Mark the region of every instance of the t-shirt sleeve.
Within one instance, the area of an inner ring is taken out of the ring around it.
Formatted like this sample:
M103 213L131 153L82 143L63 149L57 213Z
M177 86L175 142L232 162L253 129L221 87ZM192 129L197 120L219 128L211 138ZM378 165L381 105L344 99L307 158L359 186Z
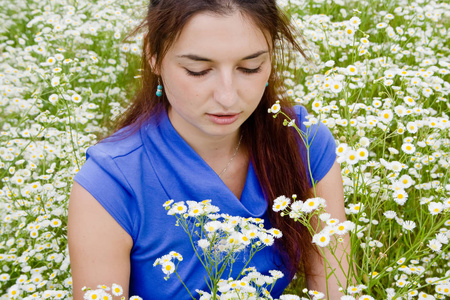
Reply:
M106 210L133 239L135 239L135 224L138 213L133 191L130 185L112 157L106 153L102 151L96 146L92 146L87 150L85 163L75 177L74 180L87 190Z
M306 135L307 145L304 146L308 148L303 155L303 157L307 171L310 184L312 183L311 176L315 183L319 182L329 171L333 165L336 159L336 142L331 132L327 126L321 123L309 126L308 129L302 122L307 121L306 117L308 114L305 108L301 106L295 108L299 122L297 122L301 129ZM309 156L309 160L307 157L306 152ZM308 162L311 171L309 171Z

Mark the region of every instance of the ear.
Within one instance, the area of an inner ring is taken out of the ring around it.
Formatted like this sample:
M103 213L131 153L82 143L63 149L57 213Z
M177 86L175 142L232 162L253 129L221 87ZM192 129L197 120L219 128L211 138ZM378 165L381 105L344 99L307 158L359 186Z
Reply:
M152 56L149 60L149 62L148 60L150 66L153 73L159 76L160 74L158 73L160 73L157 67L156 66L156 56Z
M159 70L157 70L156 65L156 55L150 56L150 51L147 36L147 34L145 34L144 37L144 46L145 56L148 60L148 61L151 71L157 75L159 75Z

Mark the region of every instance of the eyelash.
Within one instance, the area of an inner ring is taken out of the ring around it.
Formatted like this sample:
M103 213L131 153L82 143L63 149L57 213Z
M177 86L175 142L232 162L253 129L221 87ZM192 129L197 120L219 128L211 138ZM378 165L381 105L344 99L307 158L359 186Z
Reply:
M206 70L199 72L193 72L187 69L185 69L187 73L189 76L200 77L206 75L209 71L210 70ZM240 68L241 69L243 73L248 74L252 74L259 73L261 70L261 66L258 67L254 69Z

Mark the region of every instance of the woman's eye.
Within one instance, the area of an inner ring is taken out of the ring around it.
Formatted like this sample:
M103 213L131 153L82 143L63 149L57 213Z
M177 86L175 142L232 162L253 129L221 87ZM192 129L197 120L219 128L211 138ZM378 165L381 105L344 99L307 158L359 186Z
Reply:
M242 68L240 68L242 72L247 73L245 74L250 74L257 73L261 71L261 66L258 67L254 69Z
M185 69L187 73L189 76L200 77L206 75L209 71L210 70L206 70L198 72L194 72L187 69Z
M187 69L185 69L187 73L189 76L200 77L206 75L210 70L208 69L203 71L197 72L192 71ZM248 74L252 74L257 73L261 71L261 66L258 67L253 69L245 68L239 68L243 73Z

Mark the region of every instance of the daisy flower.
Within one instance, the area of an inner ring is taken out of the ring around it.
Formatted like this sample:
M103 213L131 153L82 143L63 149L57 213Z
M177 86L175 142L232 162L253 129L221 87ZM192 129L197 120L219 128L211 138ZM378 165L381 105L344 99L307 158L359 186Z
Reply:
M180 215L185 213L187 210L187 208L183 201L181 201L176 203L175 203L168 212L167 214L169 215L180 214Z
M277 102L276 102L276 103L272 105L272 107L267 111L270 113L276 114L277 113L280 111L281 107L278 100Z
M262 243L267 246L272 246L274 242L274 240L273 236L269 234L261 233L260 237L259 238Z
M302 206L301 211L304 213L309 213L315 210L320 206L324 207L326 206L325 201L323 198L317 197L315 198L311 198L305 201Z
M438 202L431 202L428 204L428 208L430 212L430 214L435 215L439 214L443 209L444 208L442 203Z
M222 224L221 222L217 221L210 221L204 225L205 230L210 233L213 233L221 228Z
M419 295L418 299L434 300L435 298L434 296L427 294L423 292L420 292Z
M403 98L404 101L407 105L412 106L416 105L416 103L414 99L410 96L407 96Z
M175 201L171 199L171 200L166 201L163 205L163 207L166 207L171 205L171 204Z
M162 263L162 270L164 274L168 275L172 274L175 270L175 266L173 262L172 261L169 261Z
M76 93L74 93L71 98L71 100L75 103L80 103L82 99L81 96Z
M51 104L55 105L56 102L57 104L59 97L57 94L53 94L49 96L49 99L48 99Z
M272 207L273 211L277 212L280 211L284 210L290 203L290 199L284 196L278 196L274 201L274 203Z
M350 214L356 214L363 210L364 209L364 205L360 203L355 203L357 204L349 204L348 210Z
M341 90L342 92L343 86L342 82L338 81L333 81L330 85L330 90L335 93L339 93Z
M407 201L408 197L408 195L405 190L402 189L402 190L395 191L393 195L394 200L397 204L402 205Z
M409 175L405 174L406 175L402 175L398 180L398 182L401 186L404 189L408 188L414 184L415 182Z
M401 147L402 151L408 154L412 154L414 153L416 149L414 145L410 143L404 143Z
M432 250L436 252L440 252L442 245L443 244L436 239L431 239L433 240L430 240L427 246Z
M352 221L348 221L348 220L341 223L336 226L335 227L336 234L341 235L343 235L350 231L352 231L355 229L356 225Z
M290 208L291 208L292 211L300 213L304 203L302 202L304 201L298 200L294 202L293 202Z
M338 145L336 149L336 153L338 156L342 156L345 155L348 149L348 145L346 143L342 143Z
M315 290L308 290L310 291L308 293L315 298L312 299L320 299L324 298L325 295L322 293Z
M360 148L357 150L356 151L358 158L358 160L366 160L368 159L368 155L369 153L367 149L363 148Z
M294 295L287 294L289 295L281 295L279 299L280 300L300 300L302 299L298 296Z
M112 294L115 296L121 296L123 293L123 289L120 285L113 283L111 289Z
M402 228L406 231L411 231L416 227L416 223L413 221L407 220L402 223Z
M346 154L346 162L351 165L357 164L359 160L359 156L358 153L354 150L348 150Z
M386 124L390 122L393 118L393 114L391 110L384 110L379 113L378 114L380 120Z
M267 231L274 236L276 238L280 238L282 237L282 233L279 229L273 228L272 228L269 230Z
M51 79L51 83L52 87L55 87L59 85L60 83L60 77L54 77Z

